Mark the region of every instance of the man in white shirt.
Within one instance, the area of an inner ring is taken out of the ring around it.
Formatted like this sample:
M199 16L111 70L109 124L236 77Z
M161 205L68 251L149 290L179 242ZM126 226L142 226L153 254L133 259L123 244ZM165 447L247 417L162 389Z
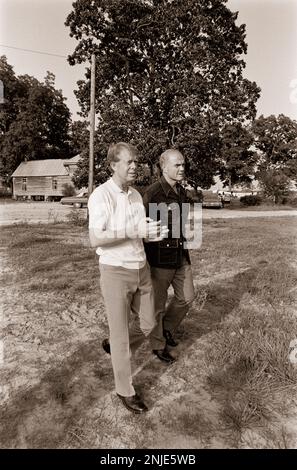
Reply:
M159 240L165 237L168 231L166 227L161 227L160 222L156 222L146 218L141 195L133 188L129 186L136 178L137 162L137 150L129 144L122 142L111 145L108 151L107 160L113 171L113 177L94 190L88 201L90 242L100 257L99 261L101 290L104 298L109 326L110 338L102 343L104 350L111 353L116 392L126 408L135 413L142 413L148 410L141 398L136 394L133 386L130 359L130 350L133 354L137 348L153 329L156 322L154 310L153 290L151 282L150 271L147 263L142 238ZM129 332L129 320L131 311L133 315Z

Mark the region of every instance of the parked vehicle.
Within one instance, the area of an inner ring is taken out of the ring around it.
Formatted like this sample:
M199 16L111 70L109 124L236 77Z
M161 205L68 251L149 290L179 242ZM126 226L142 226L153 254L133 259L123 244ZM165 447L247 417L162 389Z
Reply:
M226 204L230 204L231 202L231 193L229 192L223 191L219 191L218 194L220 197L223 203L223 205Z
M212 193L214 192L210 191L203 190L202 193L203 196L202 207L207 208L219 208L217 209L223 208L223 203L220 197L217 193Z
M64 197L60 200L61 204L66 205L71 205L76 208L78 208L87 207L88 199L88 191L82 191L82 192L76 195L77 196Z

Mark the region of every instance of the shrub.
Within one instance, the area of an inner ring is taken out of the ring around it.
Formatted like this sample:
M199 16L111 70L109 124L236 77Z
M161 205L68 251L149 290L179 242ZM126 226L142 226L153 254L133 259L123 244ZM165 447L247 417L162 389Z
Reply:
M11 197L11 195L12 195L10 190L6 188L0 188L0 198L4 198Z
M282 204L286 204L295 207L297 207L297 196L296 192L291 192L287 195L289 196L284 197Z
M289 198L287 202L287 204L288 204L294 207L297 207L297 196L294 198Z
M64 197L70 197L75 195L76 194L74 186L70 184L67 183L63 185L63 189L62 192Z
M257 195L248 195L240 198L240 202L242 205L249 206L253 206L260 205L262 201L261 197Z
M288 195L290 184L290 178L281 170L272 169L260 172L257 175L260 185L263 190L265 195L273 199L273 202L277 204L283 204L283 199Z
M84 214L81 214L80 211L74 208L73 208L69 214L67 214L67 218L71 224L72 224L76 226L86 226L88 225L88 221Z

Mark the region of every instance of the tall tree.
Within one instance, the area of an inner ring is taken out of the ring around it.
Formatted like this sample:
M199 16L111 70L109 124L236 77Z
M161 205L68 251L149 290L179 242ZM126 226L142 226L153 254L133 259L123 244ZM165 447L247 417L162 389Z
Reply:
M18 113L19 105L19 100L26 95L26 86L24 86L24 83L20 82L16 76L12 66L8 64L6 56L0 56L0 80L2 81L4 90L4 99L0 106L0 138L1 140L6 131L7 132L12 122L15 120Z
M70 29L70 35L78 39L78 45L68 60L71 65L88 61L93 51L97 57L96 80L96 109L98 121L96 156L97 174L99 180L106 176L101 163L109 144L114 141L127 140L137 145L144 160L152 167L163 150L173 146L182 150L188 160L188 170L194 183L206 187L212 183L213 174L221 168L222 131L226 124L246 123L255 117L256 111L255 105L260 91L256 84L243 78L244 61L243 56L247 50L244 25L236 26L237 13L233 13L225 6L226 0L91 0L77 0L65 23ZM83 116L87 116L89 109L90 69L88 69L85 80L79 81L76 93ZM85 165L80 171L88 171Z
M74 121L70 126L70 136L72 148L73 153L76 155L76 154L80 154L85 150L88 148L89 142L89 136L88 125L87 121L82 121L78 120L80 121Z
M273 199L273 203L282 203L285 197L288 195L291 183L290 178L282 170L278 169L271 169L271 168L265 171L263 170L259 172L257 176L261 187L265 195Z
M259 174L263 174L268 170L279 170L293 179L297 179L297 122L282 114L278 116L271 115L267 117L261 116L254 121L252 128L254 139L254 143L258 156L258 170Z
M0 78L4 84L4 103L0 105L0 153L1 157L0 166L0 173L2 177L9 178L12 173L22 161L29 160L51 158L68 158L71 154L69 131L70 119L70 112L61 91L55 89L55 78L53 74L48 72L43 83L34 78L27 75L17 77L4 56L0 60Z
M220 178L224 185L229 187L230 192L234 184L248 184L252 181L255 171L255 166L257 159L257 155L252 145L253 143L253 135L249 126L244 126L240 123L234 124L226 124L222 131L221 162L219 174L220 174Z

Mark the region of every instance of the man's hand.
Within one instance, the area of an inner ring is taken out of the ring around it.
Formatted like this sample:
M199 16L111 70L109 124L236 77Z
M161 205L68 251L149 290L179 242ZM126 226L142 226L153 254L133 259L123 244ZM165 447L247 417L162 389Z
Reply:
M145 221L145 231L144 229L145 235L141 238L144 238L146 242L154 242L159 241L167 237L168 232L169 230L166 226L162 226L160 221L154 221L154 220L150 218L146 218Z
M125 233L126 237L131 239L140 238L146 239L148 241L156 241L161 240L167 236L168 230L166 226L161 226L161 221L155 221L152 219L147 217L142 219L137 225L133 226L129 226L121 230Z

